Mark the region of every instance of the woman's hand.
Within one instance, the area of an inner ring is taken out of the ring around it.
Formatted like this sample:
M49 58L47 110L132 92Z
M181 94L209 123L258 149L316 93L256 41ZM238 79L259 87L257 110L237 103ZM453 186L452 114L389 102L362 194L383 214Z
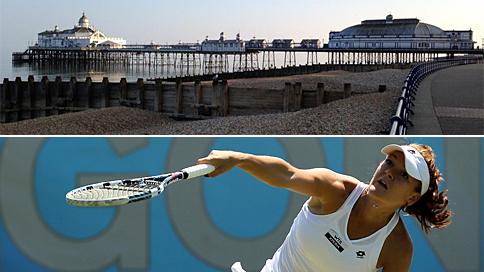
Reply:
M203 163L213 165L216 169L207 175L209 177L215 177L228 171L241 162L243 158L243 153L231 151L227 151L213 150L207 157L201 158L197 160L198 165Z

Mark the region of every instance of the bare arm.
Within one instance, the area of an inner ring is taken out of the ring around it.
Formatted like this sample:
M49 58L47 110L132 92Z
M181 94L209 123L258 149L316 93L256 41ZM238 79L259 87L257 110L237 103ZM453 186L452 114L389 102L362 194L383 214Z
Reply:
M400 221L397 225L394 230L387 238L380 253L379 262L382 267L384 272L405 272L409 271L412 259L413 251L413 247L411 239L402 222Z
M247 172L263 182L271 186L281 188L285 188L298 193L330 201L334 198L339 198L346 195L344 181L350 179L350 177L336 173L328 169L321 168L307 169L300 169L279 158L268 156L263 156L231 151L220 151L214 150L207 157L199 159L197 163L207 163L215 166L217 169L208 176L213 177L217 176L235 167L237 167Z

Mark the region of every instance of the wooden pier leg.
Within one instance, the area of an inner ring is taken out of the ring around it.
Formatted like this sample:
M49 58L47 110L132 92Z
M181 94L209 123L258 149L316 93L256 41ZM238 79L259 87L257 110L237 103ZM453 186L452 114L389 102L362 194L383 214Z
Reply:
M154 111L157 112L162 112L163 108L163 84L161 79L157 79L155 82L155 92Z
M324 87L325 89L324 83L319 83L317 84L316 99L316 106L321 106L319 105L324 104L325 95L324 91L325 93Z
M137 83L137 92L138 90L137 98L139 106L141 109L145 109L145 103L144 99L145 95L145 89L144 82L142 78L138 78Z

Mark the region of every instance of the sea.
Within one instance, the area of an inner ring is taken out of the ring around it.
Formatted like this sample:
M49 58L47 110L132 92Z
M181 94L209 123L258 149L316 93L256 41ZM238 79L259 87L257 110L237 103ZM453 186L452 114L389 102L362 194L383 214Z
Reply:
M59 75L64 81L74 77L78 80L85 80L88 76L94 81L102 81L105 76L111 82L116 82L124 78L129 82L133 82L141 78L145 80L160 78L171 78L177 76L197 75L208 74L217 74L217 71L209 71L204 68L203 61L199 61L198 66L180 66L176 67L172 65L129 65L113 64L105 65L89 63L75 63L53 64L46 63L42 64L16 63L12 63L12 52L2 52L0 62L0 76L2 80L6 78L14 81L16 77L20 77L25 81L29 75L33 75L35 80L40 80L43 76L47 76L49 80L53 80ZM308 60L307 53L297 52L295 60L292 57L292 65L306 65ZM284 66L284 59L289 64L289 56L282 53L275 53L275 67L279 68ZM326 53L318 53L317 57L313 55L313 63L324 63L328 60ZM228 56L228 63L229 70L233 70L234 62L233 56ZM259 53L256 59L258 59L258 65L262 70L263 60L263 54ZM19 48L18 51L24 51L25 49Z

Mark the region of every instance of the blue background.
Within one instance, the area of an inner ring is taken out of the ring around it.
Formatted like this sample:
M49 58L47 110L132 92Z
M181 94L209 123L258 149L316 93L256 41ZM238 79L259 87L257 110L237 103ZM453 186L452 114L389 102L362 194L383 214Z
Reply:
M49 138L40 150L35 167L35 197L40 215L46 224L59 235L75 239L86 239L97 235L112 222L115 214L115 208L83 209L58 203L65 203L65 193L75 187L75 177L77 172L109 173L138 172L154 175L163 172L172 138L147 138L149 143L144 147L121 157L115 153L105 138ZM207 210L214 224L227 235L244 239L254 238L269 233L282 219L284 207L288 204L289 192L281 189L271 189L236 168L224 176L209 180L204 179L203 187ZM149 246L149 271L219 271L200 260L186 249L172 228L167 212L163 195L150 201L149 238L152 241ZM214 140L212 149L236 149L240 151L277 156L283 158L288 158L278 139L272 138L219 138ZM47 271L49 270L34 262L22 253L12 241L0 221L0 271ZM407 217L403 217L414 243L414 256L411 271L444 271L443 267L424 235L415 223ZM344 138L321 138L321 144L325 152L326 166L338 172L344 172ZM409 138L410 142L424 142L432 146L437 154L444 154L443 138ZM228 207L222 205L233 194L248 196ZM438 165L445 174L445 159L442 155L438 161ZM481 234L481 254L484 259L484 240ZM481 139L481 157L484 157L484 139ZM79 220L89 219L90 224L78 224ZM0 153L4 147L5 139L0 139ZM117 267L113 266L106 271L117 271ZM482 210L484 209L484 198L480 198ZM481 160L481 169L484 169L484 160ZM65 153L74 155L65 157ZM484 191L481 185L481 196Z

